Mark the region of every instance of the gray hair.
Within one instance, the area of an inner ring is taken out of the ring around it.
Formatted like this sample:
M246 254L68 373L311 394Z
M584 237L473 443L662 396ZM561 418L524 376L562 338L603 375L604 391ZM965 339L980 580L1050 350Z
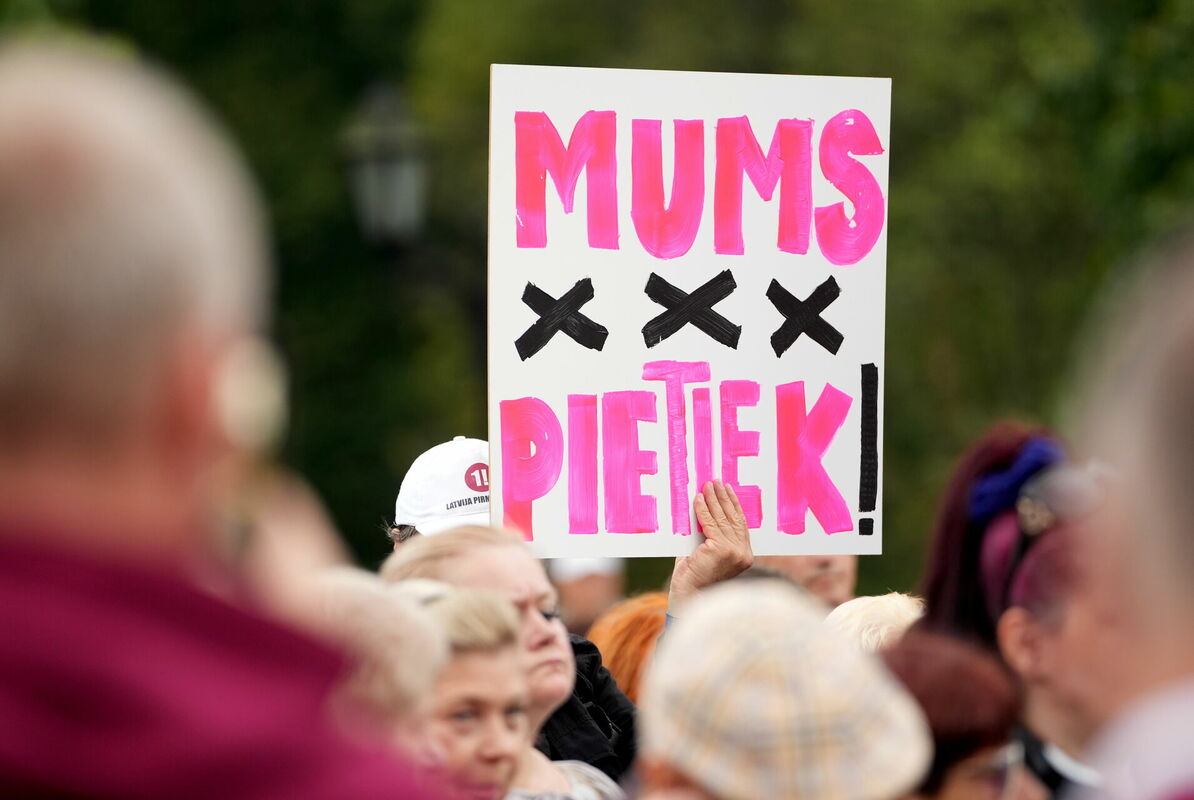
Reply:
M404 596L372 574L353 568L337 568L326 573L316 584L320 614L319 621L327 636L342 644L356 658L356 668L345 688L349 696L371 707L394 722L410 718L419 704L432 690L435 680L449 657L449 643L437 620L423 608L415 598Z
M831 611L825 619L825 624L830 628L838 631L865 652L876 653L898 641L909 628L924 615L924 603L920 598L897 592L891 592L884 595L858 597L841 604Z
M153 374L172 338L184 330L215 340L252 329L262 323L268 282L260 205L239 157L198 104L172 81L133 60L79 44L39 41L0 46L0 312L0 434L11 434L49 419L106 426L127 408Z
M1115 493L1132 529L1119 532L1132 538L1134 559L1120 568L1146 606L1157 613L1179 606L1182 614L1194 607L1194 536L1189 535L1194 513L1194 350L1194 231L1193 226L1163 242L1138 264L1138 268L1108 287L1094 317L1093 336L1087 336L1087 348L1077 384L1081 389L1069 408L1074 441L1116 470Z

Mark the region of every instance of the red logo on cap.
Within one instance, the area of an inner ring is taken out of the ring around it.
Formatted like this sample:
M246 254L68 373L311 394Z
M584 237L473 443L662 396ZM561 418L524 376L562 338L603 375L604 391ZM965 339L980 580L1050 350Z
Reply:
M464 478L466 485L475 492L489 492L489 469L487 464L479 462L470 466L466 471Z

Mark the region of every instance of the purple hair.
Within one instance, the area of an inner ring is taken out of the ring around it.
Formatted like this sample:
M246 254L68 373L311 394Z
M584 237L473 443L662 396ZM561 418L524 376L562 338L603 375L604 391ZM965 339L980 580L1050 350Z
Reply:
M1035 614L1050 611L1069 584L1069 565L1064 544L1068 537L1055 538L1061 530L1048 530L1032 541L1009 581L1008 572L1019 546L1020 529L1015 510L1020 490L1027 481L1063 458L1058 444L1047 432L1008 421L995 424L968 449L954 470L939 509L921 592L927 605L922 627L979 641L995 651L995 624L1009 605L1024 606Z

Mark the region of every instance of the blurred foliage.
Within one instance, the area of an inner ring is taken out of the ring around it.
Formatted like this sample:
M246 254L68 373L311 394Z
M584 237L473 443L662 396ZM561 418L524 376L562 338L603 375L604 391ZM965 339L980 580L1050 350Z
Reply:
M455 434L485 436L483 349L478 339L485 260L488 65L495 62L700 70L891 76L894 80L891 144L885 451L885 556L863 560L862 591L914 586L937 494L956 453L992 419L1007 415L1053 421L1076 332L1094 292L1109 271L1145 240L1183 220L1194 192L1194 4L1177 0L998 0L823 3L803 0L618 0L584 4L539 0L335 0L177 5L140 0L0 0L0 25L65 24L119 38L182 76L219 111L248 153L274 215L280 282L276 332L293 365L294 424L286 458L316 484L362 559L376 562L386 547L377 527L389 511L401 475L416 453ZM431 135L433 179L429 230L417 249L398 260L367 250L354 227L338 138L365 90L382 81L403 83ZM662 579L666 565L636 564L638 584Z

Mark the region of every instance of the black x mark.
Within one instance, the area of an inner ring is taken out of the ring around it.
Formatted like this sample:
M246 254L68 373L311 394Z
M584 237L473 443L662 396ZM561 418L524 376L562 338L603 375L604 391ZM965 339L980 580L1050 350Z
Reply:
M729 269L725 270L688 295L653 272L650 276L645 289L648 298L669 309L648 322L642 330L645 343L648 348L655 346L681 329L684 325L691 323L716 341L733 349L737 348L741 328L713 310L711 306L724 299L738 287Z
M803 301L797 299L773 279L765 295L785 317L785 322L772 335L770 340L777 357L782 355L803 332L833 354L837 353L843 341L843 335L820 316L821 312L839 296L841 290L835 279L831 276L813 291L811 295Z
M557 300L528 281L521 300L541 317L514 342L520 358L524 361L544 347L557 331L561 330L575 341L588 349L602 350L609 331L578 311L582 305L593 299L594 293L591 279L586 277L578 282Z

